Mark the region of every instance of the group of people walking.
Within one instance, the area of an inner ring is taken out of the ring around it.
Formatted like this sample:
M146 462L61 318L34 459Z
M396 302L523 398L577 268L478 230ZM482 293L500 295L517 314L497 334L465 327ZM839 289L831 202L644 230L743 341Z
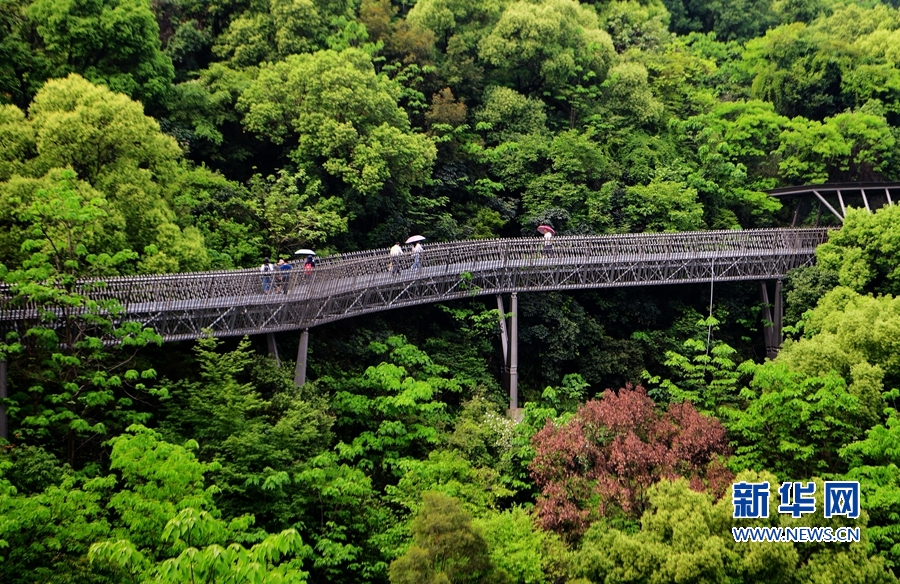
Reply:
M275 293L287 293L290 280L290 276L289 271L293 269L292 264L283 259L279 259L277 264L273 264L268 256L260 267L262 275L262 288L264 293L274 292ZM315 256L309 255L304 264L304 275L310 276L315 266Z
M260 268L262 275L262 287L264 292L286 293L290 280L290 276L287 272L293 268L292 264L281 259L274 265L267 256ZM398 240L389 250L389 257L388 272L395 276L401 273L401 257L405 254ZM421 240L426 239L421 236L414 236L411 240L416 240L411 250L413 259L409 269L415 273L422 268L422 256L424 249ZM538 229L543 235L544 242L541 252L542 257L552 256L552 239L555 233L551 226L542 225ZM316 262L313 254L307 256L304 266L304 274L309 277L312 273ZM301 250L304 252L312 250Z
M390 249L389 256L390 254L389 272L395 275L399 274L401 269L400 264L400 258L403 254L403 251L399 242L396 242ZM421 255L424 249L420 241L416 241L412 249L413 261L410 270L415 271L419 270L421 267Z

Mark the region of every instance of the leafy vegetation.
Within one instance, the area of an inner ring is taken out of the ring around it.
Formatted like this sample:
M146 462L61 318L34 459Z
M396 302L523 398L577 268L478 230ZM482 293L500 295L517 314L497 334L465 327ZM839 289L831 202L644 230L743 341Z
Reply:
M764 360L757 289L744 284L529 294L519 297L519 411L508 414L495 306L476 299L356 318L312 332L309 384L294 386L292 365L265 357L256 339L202 339L163 347L154 330L122 321L118 302L89 300L78 279L168 272L249 267L309 246L324 254L385 246L419 232L431 241L532 235L545 222L562 235L766 227L790 224L792 213L764 191L805 182L900 181L900 8L895 0L278 0L261 2L0 0L0 270L10 309L28 308L22 327L0 339L0 355L8 364L8 439L0 441L0 581L12 583L235 582L508 583L720 582L893 583L900 574L900 420L900 279L897 205L871 213L855 209L817 252L817 263L786 278L786 341L776 359ZM774 512L758 526L861 526L862 541L848 544L734 543L728 483L769 480L775 502L778 481L814 481L818 512L796 520ZM863 515L852 521L822 515L822 480L860 480ZM813 208L804 224L831 220ZM279 334L283 356L297 339Z

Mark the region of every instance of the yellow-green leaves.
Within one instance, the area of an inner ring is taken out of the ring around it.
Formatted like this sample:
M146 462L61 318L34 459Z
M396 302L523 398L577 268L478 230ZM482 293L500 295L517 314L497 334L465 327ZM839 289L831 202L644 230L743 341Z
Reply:
M202 238L196 230L179 227L172 209L179 177L189 173L182 165L182 153L175 141L161 132L156 121L144 115L141 104L73 74L64 79L48 81L37 94L25 120L10 106L5 106L0 117L0 140L4 139L4 127L9 129L9 141L14 131L20 137L10 143L11 148L30 158L6 164L5 169L12 176L3 176L4 162L0 159L0 195L0 220L10 226L11 236L23 239L21 229L28 231L35 226L35 215L22 215L22 208L32 204L37 191L54 187L64 169L69 169L67 186L85 200L103 201L103 216L95 218L90 237L79 241L90 254L113 254L128 249L141 252L153 245L161 257L135 265L131 263L119 267L119 271L170 271L204 269L210 262ZM28 144L33 136L33 147Z
M237 107L245 112L244 124L248 129L290 149L290 158L308 174L331 183L352 209L359 209L358 215L390 212L403 213L410 208L410 188L427 182L436 154L435 146L427 136L412 131L406 113L398 104L401 94L400 85L375 71L369 54L355 49L348 49L341 52L323 51L313 54L290 56L285 60L262 68L257 79L241 96Z
M480 45L481 58L502 70L515 80L520 89L550 88L592 77L603 80L615 54L610 34L600 29L595 12L573 0L544 0L540 2L515 2L506 7L497 23Z
M821 268L837 273L840 283L860 293L870 292L900 294L900 263L897 259L900 252L900 231L896 228L900 213L900 205L883 208L872 214L863 209L851 209L847 212L843 226L840 231L832 232L828 242L820 246L817 251L817 259Z

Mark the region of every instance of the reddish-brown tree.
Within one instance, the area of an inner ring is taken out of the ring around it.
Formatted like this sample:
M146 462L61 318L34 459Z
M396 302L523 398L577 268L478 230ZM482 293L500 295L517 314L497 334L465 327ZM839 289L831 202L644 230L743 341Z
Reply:
M586 402L567 423L557 426L550 421L531 439L537 453L530 466L531 475L542 492L537 502L537 510L544 527L570 537L577 537L595 520L602 516L623 515L638 519L645 509L647 488L662 479L688 478L695 490L709 490L719 496L732 478L720 460L727 448L725 430L717 420L699 413L688 403L670 405L666 411L659 410L643 388L629 386L616 392L608 390L599 399Z

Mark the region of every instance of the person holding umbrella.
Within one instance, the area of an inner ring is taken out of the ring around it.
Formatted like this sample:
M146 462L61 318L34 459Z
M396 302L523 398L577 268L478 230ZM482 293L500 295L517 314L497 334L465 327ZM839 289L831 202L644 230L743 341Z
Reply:
M305 249L296 250L295 255L308 255L304 264L304 273L306 276L310 276L315 266L315 260L316 252L310 249L303 248Z
M420 235L414 235L407 239L405 243L415 243L415 244L412 250L413 256L413 262L410 269L413 270L418 270L421 266L421 255L423 248L421 241L425 240L426 238Z
M544 244L542 252L542 257L548 257L552 255L552 238L555 233L554 229L550 226L546 225L541 225L537 227L538 231L543 234L544 238Z

